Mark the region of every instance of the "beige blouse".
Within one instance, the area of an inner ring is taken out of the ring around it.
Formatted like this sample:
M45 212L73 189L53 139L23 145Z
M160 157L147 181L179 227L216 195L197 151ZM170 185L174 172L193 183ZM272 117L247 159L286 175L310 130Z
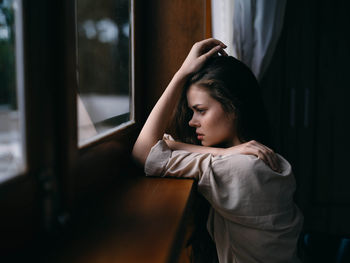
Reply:
M198 181L198 190L209 202L211 206L207 224L208 231L215 243L220 263L232 262L247 263L275 263L300 262L296 256L296 248L298 237L302 227L303 216L293 201L293 196L295 189L295 181L290 164L284 158L279 156L282 169L282 173L273 172L262 160L254 156L237 154L221 156L214 156L210 154L192 153L180 150L173 151L169 149L165 141L161 140L151 149L145 165L145 174L151 176L160 176L194 178Z

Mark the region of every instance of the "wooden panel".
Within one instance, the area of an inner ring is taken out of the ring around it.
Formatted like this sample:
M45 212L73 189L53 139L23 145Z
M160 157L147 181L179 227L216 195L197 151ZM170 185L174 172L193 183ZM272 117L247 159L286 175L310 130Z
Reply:
M146 30L147 34L148 44L146 48L147 55L146 67L148 95L147 102L147 110L149 112L171 79L174 74L180 66L194 43L205 38L205 20L206 0L195 0L191 1L183 0L166 1L160 0L155 1L150 1L148 7L148 21Z
M184 237L180 232L184 233L185 222L188 213L191 209L191 196L193 185L193 180L158 178L148 178L142 176L135 178L129 186L116 189L98 204L92 202L87 205L86 214L82 213L79 220L72 226L71 234L75 240L66 246L61 262L77 262L92 263L117 262L140 263L144 262L154 263L177 262L179 254ZM62 250L57 252L62 255Z
M33 177L29 175L25 175L10 182L6 182L6 184L1 185L0 192L0 209L1 213L0 224L0 249L2 257L2 261L6 263L7 256L14 254L19 248L23 248L25 245L30 244L34 238L36 233L39 229L40 219L40 205L38 201L38 191L36 183Z
M212 11L211 4L211 0L206 0L206 38L211 38L212 36L212 17L211 13Z

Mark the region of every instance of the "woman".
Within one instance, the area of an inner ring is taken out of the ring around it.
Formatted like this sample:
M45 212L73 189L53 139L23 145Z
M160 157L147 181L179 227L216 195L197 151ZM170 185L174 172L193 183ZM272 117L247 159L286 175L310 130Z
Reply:
M249 69L242 63L227 55L223 49L227 46L215 39L207 39L195 44L182 65L171 81L149 116L133 148L133 157L145 166L146 175L185 177L198 179L198 192L202 194L211 205L207 223L208 232L215 244L219 262L298 262L296 255L296 245L302 222L302 215L293 202L293 195L295 188L294 178L289 163L270 149L255 140L263 141L265 126L261 115L262 107L257 82ZM177 109L177 136L182 142L174 141L170 137L162 138L176 107Z

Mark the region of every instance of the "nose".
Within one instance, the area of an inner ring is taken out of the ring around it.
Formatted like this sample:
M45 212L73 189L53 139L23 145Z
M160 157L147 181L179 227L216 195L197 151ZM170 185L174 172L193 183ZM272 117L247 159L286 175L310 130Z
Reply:
M199 121L198 120L195 116L195 114L193 114L191 120L189 122L189 126L192 127L199 127L200 125Z

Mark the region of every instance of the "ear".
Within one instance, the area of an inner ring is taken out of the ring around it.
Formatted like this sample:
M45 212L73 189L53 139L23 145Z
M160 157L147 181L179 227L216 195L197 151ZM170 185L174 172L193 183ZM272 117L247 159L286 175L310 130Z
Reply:
M236 123L237 115L235 111L227 113L227 116L229 120L234 122L235 123Z

